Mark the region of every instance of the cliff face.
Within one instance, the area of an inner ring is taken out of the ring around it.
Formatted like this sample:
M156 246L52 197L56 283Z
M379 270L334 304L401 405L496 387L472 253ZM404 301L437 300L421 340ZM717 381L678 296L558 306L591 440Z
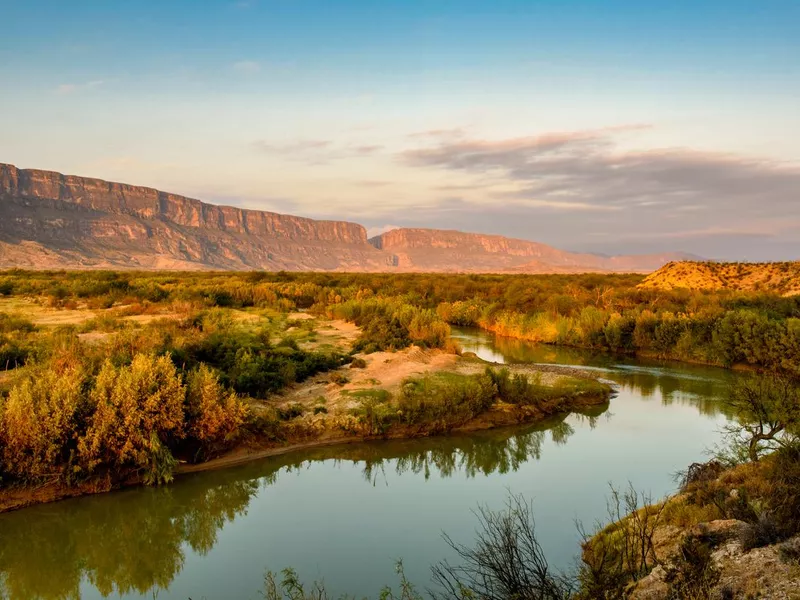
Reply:
M626 257L604 257L566 252L539 243L496 236L429 229L398 229L369 240L362 225L340 221L323 221L268 212L219 206L149 188L0 164L0 268L93 268L366 271L501 272L547 273L601 271L651 271L678 256Z
M363 244L367 242L366 230L359 224L336 221L321 221L269 212L248 210L207 204L200 201L148 188L39 170L21 170L11 165L1 164L0 169L0 199L49 201L49 206L55 206L55 202L76 207L112 214L127 215L144 219L164 219L181 226L205 228L244 234L273 236L288 239L325 241Z
M592 254L567 252L540 243L500 236L431 229L396 229L370 239L371 243L377 248L390 252L395 255L398 266L417 270L450 271L503 271L537 273L578 272L594 271L647 272L658 268L669 261L681 258L679 254L624 256L607 257Z
M365 227L354 223L335 221L321 221L269 212L214 205L153 189L46 171L18 169L11 165L0 165L0 242L0 265L35 267L96 267L328 270L334 269L379 270L390 266L391 257L368 244Z

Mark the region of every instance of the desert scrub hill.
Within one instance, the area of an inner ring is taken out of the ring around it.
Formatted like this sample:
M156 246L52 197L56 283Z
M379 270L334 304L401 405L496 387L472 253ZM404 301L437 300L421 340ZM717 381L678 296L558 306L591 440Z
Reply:
M688 262L671 262L648 276L638 287L642 289L672 290L678 288L685 288L697 290L724 290L772 292L787 296L800 294L800 261L767 263L736 263Z

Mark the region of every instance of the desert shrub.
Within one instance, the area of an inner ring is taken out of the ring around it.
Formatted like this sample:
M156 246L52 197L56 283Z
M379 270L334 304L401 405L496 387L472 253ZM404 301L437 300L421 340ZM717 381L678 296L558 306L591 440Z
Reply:
M184 416L185 388L169 356L156 357L151 355L137 354L129 366L116 367L108 360L101 369L91 393L91 399L96 407L85 435L79 442L79 452L88 469L93 472L106 468L113 474L121 474L129 470L140 473L147 484L169 482L175 462L170 450L175 441L183 437L185 429Z
M21 316L0 312L0 333L29 333L36 330L36 326L29 320Z
M328 409L324 406L315 406L313 410L313 414L315 415L322 414L326 414L328 413Z
M433 579L439 589L432 596L434 600L465 599L477 598L490 599L566 600L573 598L573 582L570 577L551 568L536 535L532 508L520 497L511 495L505 510L495 512L485 507L479 507L476 513L478 521L477 538L472 547L456 543L445 534L445 540L460 561L453 566L445 560L432 567Z
M189 438L198 442L204 451L222 448L232 440L247 417L247 408L234 392L226 391L220 383L216 374L206 364L189 373L186 392L186 433Z
M304 411L303 406L297 403L293 403L286 407L278 408L277 411L279 419L286 421L291 420L298 417L303 415Z
M800 565L800 538L794 538L783 543L778 546L778 552L780 560L785 563L789 564Z
M800 534L800 447L795 445L777 451L772 457L772 461L767 471L766 478L770 488L770 492L766 497L767 507L774 519L782 535L787 537Z
M367 363L365 359L358 357L357 357L352 360L350 364L350 368L357 368L362 369L367 367Z
M435 428L445 429L470 419L488 410L493 405L498 391L491 378L487 374L470 375L437 374L408 379L403 382L397 408L399 409L402 421L410 425L424 423Z
M351 348L356 352L371 353L386 350L398 350L409 346L411 342L408 331L396 317L388 317L381 315L373 318L365 325Z
M748 523L741 528L739 539L742 547L745 551L770 545L777 543L781 538L778 526L772 515L767 512L763 512L754 522Z
M701 536L693 535L687 535L681 542L676 561L666 569L665 582L669 585L668 600L679 600L690 598L694 600L709 600L713 597L712 592L720 577L719 573L714 566L712 558L712 544Z
M33 354L35 350L29 342L17 339L11 336L0 335L0 369L4 370L13 369L24 365Z
M212 333L186 345L184 351L189 364L205 363L217 369L223 384L234 389L238 393L262 399L296 381L302 381L315 374L339 367L343 360L342 355L298 350L288 346L274 347L269 344L268 336L265 331L247 331L235 326L223 325Z
M59 372L48 369L39 369L11 389L7 399L0 401L0 436L4 470L14 477L25 480L39 480L51 477L71 474L62 472L63 467L72 460L76 447L76 439L80 432L87 408L86 397L83 388L85 374L78 368Z
M342 386L349 382L349 378L345 374L338 372L332 372L330 375L330 382Z
M274 409L261 408L259 411L253 410L248 412L245 422L242 428L243 434L248 434L254 436L259 440L278 441L282 440L284 436L281 427L281 420L278 411Z
M599 526L589 535L579 523L579 530L583 538L582 551L582 562L579 574L582 592L581 598L610 600L625 597L624 591L631 582L641 579L659 562L654 541L655 534L663 520L666 503L653 503L652 497L638 492L631 486L623 493L612 487L608 507L609 526Z
M597 381L564 376L558 378L552 386L541 384L541 373L516 373L512 374L508 368L496 369L487 366L485 373L492 381L497 389L498 398L505 402L520 405L531 405L547 403L560 403L569 399L584 395L606 395L610 391L607 386Z
M615 314L610 317L605 326L603 331L606 345L613 351L622 352L629 352L635 350L634 341L634 331L636 327L636 320L632 317Z

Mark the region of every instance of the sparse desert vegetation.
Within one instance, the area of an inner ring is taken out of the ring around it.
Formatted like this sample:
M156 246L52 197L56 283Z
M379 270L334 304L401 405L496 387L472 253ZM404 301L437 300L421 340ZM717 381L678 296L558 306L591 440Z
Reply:
M759 292L768 292L784 296L800 295L800 261L761 263L742 263L682 261L669 263L646 277L640 286L644 289L670 290L675 289L752 291Z

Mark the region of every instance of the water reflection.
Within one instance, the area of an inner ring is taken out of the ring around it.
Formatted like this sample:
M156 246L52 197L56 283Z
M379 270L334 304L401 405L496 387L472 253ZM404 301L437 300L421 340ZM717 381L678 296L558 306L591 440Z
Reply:
M645 399L660 398L664 405L675 403L694 406L704 415L715 416L721 414L722 406L715 400L725 394L730 382L737 375L714 367L698 365L689 365L643 358L637 359L606 353L600 353L570 348L533 344L520 340L498 336L479 330L459 329L453 333L464 351L473 352L486 360L509 363L537 363L578 365L585 368L602 370L604 377L613 381L623 390L638 394Z
M203 556L214 546L220 527L243 513L261 485L258 480L236 479L222 475L212 480L198 479L192 483L159 489L141 489L41 506L0 516L0 569L5 596L11 599L35 599L80 598L80 583L85 576L103 596L135 592L143 594L155 588L166 588L181 570L184 563L184 546Z
M202 556L212 549L223 526L245 513L251 500L261 490L277 482L281 474L302 470L314 462L352 463L362 466L364 479L377 485L384 470L447 477L463 472L469 477L514 471L531 459L539 460L546 437L561 445L575 432L564 415L533 426L497 429L466 435L383 442L308 450L235 468L190 476L169 487L157 489L137 489L34 507L21 511L0 515L0 589L9 600L80 598L80 583L85 578L104 596L147 592L167 588L184 566L186 548ZM594 426L607 404L580 416Z
M665 411L660 407L676 404L693 408L705 415L717 415L716 399L734 375L715 369L624 359L574 350L534 346L508 339L493 339L483 333L458 332L463 347L485 356L488 351L505 360L575 364L601 371L620 386L620 396L614 400L617 417L612 417L607 404L578 415L559 416L537 425L492 430L444 437L312 449L216 472L201 473L180 479L175 485L160 489L132 490L44 505L0 516L0 597L7 600L81 598L81 592L96 596L138 596L156 594L193 569L190 558L209 554L206 562L225 570L241 557L241 549L213 551L222 529L237 520L236 526L273 522L269 532L274 545L290 539L276 532L274 521L262 520L250 506L265 506L261 502L264 491L291 489L284 475L318 467L344 474L355 470L367 484L360 489L351 482L343 505L332 505L343 520L348 509L359 524L358 509L354 509L367 486L387 486L391 480L396 494L403 481L456 478L459 475L475 479L518 472L525 477L528 467L545 456L531 481L543 481L538 490L541 506L547 506L549 482L559 480L570 468L588 480L595 474L580 470L584 462L601 475L597 490L598 498L605 492L606 469L598 470L591 454L623 470L628 478L639 461L635 456L630 464L623 457L631 454L621 445L655 439L651 462L665 453L660 436L677 441L690 423L699 423L694 411ZM263 543L251 547L260 577L265 564ZM396 541L391 527L385 533L385 545L393 550ZM594 494L576 485L571 495L592 498ZM203 593L225 597L226 589L204 589ZM562 508L564 497L552 497L553 511ZM242 532L232 525L235 544L241 543ZM410 525L394 513L399 531ZM442 497L449 507L456 503L453 497ZM696 438L703 435L704 429L694 429ZM597 428L588 439L583 431ZM408 474L401 482L394 474ZM554 446L567 445L556 454ZM283 480L287 485L271 487Z

